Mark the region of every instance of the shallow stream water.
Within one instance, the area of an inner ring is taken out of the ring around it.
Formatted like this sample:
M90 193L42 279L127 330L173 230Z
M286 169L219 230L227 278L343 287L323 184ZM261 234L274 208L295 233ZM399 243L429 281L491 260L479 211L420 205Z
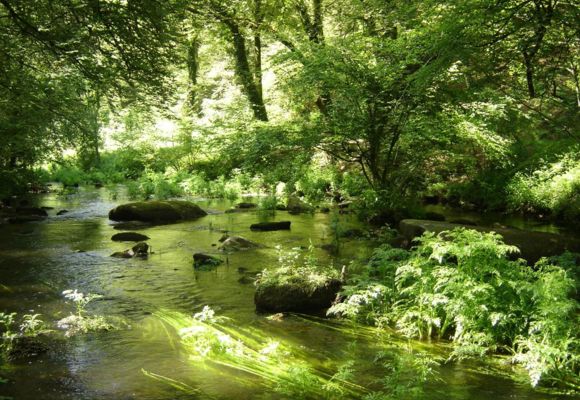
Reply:
M39 195L31 200L37 206L55 207L44 222L0 226L0 311L42 314L42 319L52 325L75 310L63 297L61 291L71 289L104 295L87 307L91 313L123 318L129 326L121 330L87 334L53 340L51 351L39 357L11 362L0 366L0 377L8 382L0 384L0 395L20 399L146 399L154 400L191 398L210 399L268 399L291 398L262 383L259 378L225 366L208 368L207 363L189 358L180 347L177 336L155 314L162 310L192 315L208 305L219 315L229 318L228 327L287 344L301 355L303 365L330 374L350 360L354 361L352 381L373 390L381 390L380 381L389 370L377 367L373 360L378 352L388 354L407 347L445 356L445 345L416 344L374 329L353 328L333 321L293 314L279 321L256 313L253 301L254 288L251 282L256 273L277 264L275 245L287 249L332 242L334 216L320 213L293 215L278 211L274 215L255 212L223 214L232 202L201 200L195 202L211 214L196 221L159 226L138 230L148 236L153 253L146 260L110 258L111 253L129 248L130 243L113 243L110 238L116 231L106 215L111 208L127 201L120 192L81 187L76 193ZM435 369L440 378L427 386L428 399L547 399L561 396L532 389L526 381L524 372L504 362L488 363L449 363ZM193 270L192 254L196 252L217 253L217 244L224 230L262 244L265 248L228 255L226 263L210 271ZM332 258L321 249L314 249L318 257L339 267L351 260L368 258L373 244L363 240L343 239L340 256ZM292 230L277 232L251 232L249 225L260 220L291 220ZM192 395L146 375L144 371L173 379L199 391ZM339 223L343 229L358 226L353 216L341 215ZM55 216L62 208L70 211L65 215Z

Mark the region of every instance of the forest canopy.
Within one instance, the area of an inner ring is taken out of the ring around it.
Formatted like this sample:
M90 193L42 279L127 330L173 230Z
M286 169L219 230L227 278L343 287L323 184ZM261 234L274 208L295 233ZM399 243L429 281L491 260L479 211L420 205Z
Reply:
M299 190L314 198L324 192L360 200L364 209L398 209L410 199L433 197L459 205L471 204L484 209L504 209L569 217L576 214L579 181L577 147L578 143L580 12L574 2L553 0L459 1L297 0L173 1L0 0L0 55L4 73L0 78L0 130L4 144L0 153L0 173L6 185L4 196L26 186L48 165L78 169L80 175L93 172L93 180L139 179L145 173L202 173L208 180L243 173L261 180L265 186L285 182L288 192ZM557 180L566 186L556 204L546 204L540 192ZM62 156L66 149L76 150L76 160ZM537 194L513 194L516 186ZM164 123L171 128L165 132L158 127Z

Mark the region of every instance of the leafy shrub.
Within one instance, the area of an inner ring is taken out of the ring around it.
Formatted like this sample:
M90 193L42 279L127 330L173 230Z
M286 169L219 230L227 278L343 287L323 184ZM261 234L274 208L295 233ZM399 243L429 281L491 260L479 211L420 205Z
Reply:
M261 286L282 286L286 285L304 288L313 292L318 287L323 286L330 280L339 278L339 272L330 265L323 266L319 264L313 253L313 246L311 245L307 253L303 254L298 247L287 252L283 251L280 246L276 247L278 254L278 267L270 270L266 269L260 274L256 282Z
M45 323L39 318L41 314L25 314L20 319L20 323L17 323L17 319L18 315L15 313L10 313L0 312L0 353L3 357L10 358L15 348L16 341L20 338L32 338L50 332Z
M85 173L79 168L75 166L68 163L54 166L51 169L51 179L57 182L61 183L65 186L79 185L87 181L87 177Z
M557 217L572 220L580 218L580 155L580 147L576 146L573 150L565 154L557 161L544 164L530 173L517 173L507 187L508 197L508 204L513 211L519 211L535 213L550 213Z
M515 354L514 361L521 363L529 370L532 385L541 382L564 382L578 389L580 364L578 356L580 327L577 315L578 303L572 297L576 285L567 270L544 259L539 262L534 269L528 267L523 260L511 261L508 256L519 251L515 247L504 244L500 235L461 229L437 234L427 233L417 240L417 246L410 252L383 247L376 250L368 265L367 274L345 289L346 301L330 308L329 313L376 324L393 326L406 336L418 338L438 337L451 340L454 345L453 358L481 356L490 352L507 352Z
M99 315L87 315L86 306L95 299L103 298L101 295L79 292L76 290L66 290L62 292L63 296L74 303L76 310L76 314L72 314L56 322L58 327L65 330L65 336L69 337L78 334L83 334L96 331L107 331L119 328L123 323L123 321Z

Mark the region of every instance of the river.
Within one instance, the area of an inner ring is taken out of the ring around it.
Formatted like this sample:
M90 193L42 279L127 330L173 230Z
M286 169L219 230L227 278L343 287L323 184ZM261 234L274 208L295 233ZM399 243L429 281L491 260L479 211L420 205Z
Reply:
M56 321L74 311L74 307L62 297L62 291L72 289L104 296L88 306L90 313L122 318L129 325L116 331L92 333L65 338L57 330L49 352L36 358L16 360L0 366L0 395L20 399L134 399L151 400L197 398L202 399L267 399L290 398L273 385L264 385L260 378L229 367L191 358L180 345L178 335L159 319L159 311L176 312L189 316L209 305L218 315L230 318L226 326L262 340L281 343L295 351L291 361L331 376L342 365L352 365L352 381L372 391L381 389L381 382L390 371L373 363L376 354L412 354L418 350L445 357L446 345L411 342L373 328L353 327L335 321L292 314L281 320L273 320L254 312L252 276L277 264L276 245L286 249L314 245L316 255L325 262L332 262L338 267L354 259L364 260L370 253L373 243L358 239L342 239L340 256L332 257L316 246L331 242L337 216L319 213L294 215L279 211L274 214L253 212L224 214L233 203L223 200L195 200L210 215L195 221L152 227L138 231L149 236L153 253L146 260L110 258L111 253L129 248L130 244L112 242L110 238L116 231L107 217L109 209L127 201L122 190L80 188L77 192L65 194L51 193L32 197L30 201L37 206L53 207L46 221L24 224L0 225L0 311L42 314L42 319L54 327ZM448 363L434 369L439 378L425 386L428 399L548 399L565 398L553 393L532 389L526 379L526 373L498 358L492 362ZM193 270L193 252L217 253L218 241L224 230L262 244L265 248L228 255L226 263L210 271ZM292 220L292 230L275 232L251 232L249 225L263 219ZM152 374L169 378L195 389L197 394L188 394L165 382L152 378ZM359 225L352 215L340 215L338 222L343 229ZM55 214L63 208L70 212L60 216Z

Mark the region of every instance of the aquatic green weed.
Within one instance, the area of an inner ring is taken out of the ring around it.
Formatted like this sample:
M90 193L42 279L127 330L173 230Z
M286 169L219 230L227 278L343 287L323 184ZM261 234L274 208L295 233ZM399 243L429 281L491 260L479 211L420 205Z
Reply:
M281 246L276 246L278 257L278 266L273 269L265 269L259 275L256 284L262 286L280 286L284 285L297 286L303 288L307 291L313 291L317 288L324 285L331 280L340 278L340 273L331 265L320 265L314 254L314 248L311 243L306 253L299 248L294 248L288 251L284 251Z
M182 313L162 310L154 314L178 335L181 347L190 360L198 366L215 370L223 374L230 370L235 374L237 380L248 385L258 385L285 396L298 399L313 398L326 399L359 398L369 391L349 380L353 369L353 364L345 365L332 375L313 369L307 361L306 355L283 341L264 336L260 331L249 328L244 329L233 327L231 320L216 316L210 308L204 307L203 311L192 317ZM166 382L181 385L187 388L191 386L181 382Z
M122 319L102 316L98 315L87 315L86 307L91 301L104 297L101 295L89 293L85 294L76 289L72 290L69 289L62 292L65 298L72 301L75 305L76 309L76 315L72 314L57 321L57 327L65 330L65 336L69 337L78 334L84 334L90 332L115 330L127 325Z

